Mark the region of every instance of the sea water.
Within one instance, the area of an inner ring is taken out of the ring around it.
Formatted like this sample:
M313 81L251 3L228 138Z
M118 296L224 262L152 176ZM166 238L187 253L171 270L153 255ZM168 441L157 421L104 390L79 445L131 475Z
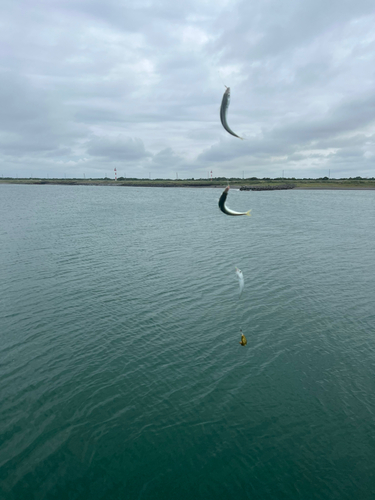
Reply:
M221 189L0 185L0 496L1 500L100 499L262 499L371 499L375 497L375 191L313 191L229 192L227 206L238 211L252 210L252 217L227 217L217 207ZM242 269L245 285L241 298L234 267ZM239 345L241 328L248 339L247 347Z

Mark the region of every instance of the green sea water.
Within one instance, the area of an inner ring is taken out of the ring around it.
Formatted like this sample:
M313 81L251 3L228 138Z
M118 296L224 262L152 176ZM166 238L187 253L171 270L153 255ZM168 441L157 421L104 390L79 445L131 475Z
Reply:
M374 499L375 495L375 191L319 191L229 192L227 205L237 211L252 209L252 217L227 217L216 206L222 190L203 189L0 185L0 496L1 500L226 499ZM245 287L240 299L235 265L243 271ZM241 327L247 338L247 347L239 346Z

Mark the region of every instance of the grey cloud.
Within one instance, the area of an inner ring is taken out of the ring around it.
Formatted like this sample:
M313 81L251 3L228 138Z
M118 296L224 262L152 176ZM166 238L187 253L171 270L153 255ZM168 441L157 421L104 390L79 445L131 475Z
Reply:
M182 162L182 158L173 151L172 148L165 148L158 153L154 155L152 161L159 166L168 167L172 167L172 166L180 164Z
M122 114L119 110L112 110L104 109L99 106L81 106L75 113L75 119L79 122L88 124L97 123L124 123L124 118Z
M82 132L79 127L72 122L67 109L62 107L58 100L48 93L34 87L28 79L20 77L12 72L2 72L0 80L0 106L2 111L0 115L0 143L2 152L7 155L16 155L20 156L40 154L42 157L46 155L59 157L70 154L73 147L82 136Z
M373 4L371 0L360 0L354 3L334 0L328 4L323 0L314 1L310 0L302 3L297 0L292 0L281 4L276 0L254 4L245 0L235 5L234 9L226 11L222 15L231 27L223 33L215 43L214 50L222 50L224 57L230 57L236 60L240 59L241 53L237 47L241 47L252 60L278 55L282 52L290 50L294 51L309 43L328 30L366 15L373 13ZM224 20L220 18L220 25L224 25Z
M364 159L364 151L360 148L355 148L350 147L343 149L329 155L331 161L334 162L339 162L345 160L353 160L358 161L358 159Z
M95 137L87 143L87 154L94 157L97 157L106 161L122 161L126 162L131 161L141 160L151 156L151 153L146 151L145 147L142 140L137 138L123 137L112 138L104 137Z
M64 0L14 3L6 0L0 36L1 58L0 96L2 112L0 116L0 154L10 176L22 162L44 165L61 176L67 165L82 165L104 175L105 162L110 161L112 166L126 162L129 175L131 163L134 177L151 168L161 176L169 176L176 166L188 176L196 176L210 168L230 174L246 165L258 165L260 176L267 176L281 168L307 169L310 161L312 171L322 163L340 165L348 171L351 162L353 170L370 169L375 131L374 74L375 58L373 32L375 18L372 1L338 2L286 0L282 5L276 0L255 3L188 0L182 4L171 0L143 1L132 4L114 1ZM219 120L219 109L223 88L221 78L233 89L228 123L248 140L242 142L225 134Z
M374 143L375 136L367 136L364 134L358 134L350 135L349 137L344 135L340 136L323 138L313 143L316 149L326 149L335 148L341 149L349 147L357 146L361 146L366 147L366 144L370 142Z
M255 158L285 155L292 153L293 149L291 145L281 139L273 138L271 140L267 137L261 136L263 137L252 138L242 141L223 140L215 144L203 152L197 157L198 161L215 162L221 162L243 158Z
M313 119L306 118L276 127L270 133L270 137L277 141L285 141L295 145L306 145L314 143L314 141L324 142L327 147L332 147L329 140L333 140L332 144L336 143L337 136L350 132L353 134L362 128L370 124L375 122L375 93L365 97L361 97L343 102L338 105L333 109L328 111L325 116Z

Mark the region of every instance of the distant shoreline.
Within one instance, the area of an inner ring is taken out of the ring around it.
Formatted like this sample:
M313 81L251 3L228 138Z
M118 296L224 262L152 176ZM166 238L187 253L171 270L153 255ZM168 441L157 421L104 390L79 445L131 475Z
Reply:
M24 179L0 178L0 184L15 185L15 184L32 185L55 185L78 186L98 186L131 187L195 188L224 189L228 184L234 189L241 189L247 191L302 190L375 190L375 179L364 179L360 178L352 179L297 179L228 179L221 178L216 180L146 180L132 179L126 180L80 179Z

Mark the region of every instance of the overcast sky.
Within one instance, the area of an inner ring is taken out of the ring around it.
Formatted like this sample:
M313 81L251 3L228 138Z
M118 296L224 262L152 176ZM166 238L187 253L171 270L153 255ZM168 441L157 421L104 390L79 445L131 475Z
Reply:
M205 178L212 169L213 176L280 177L314 177L326 176L337 177L375 177L375 5L373 0L260 0L256 1L198 0L105 0L2 0L0 21L0 175L17 177L113 177L115 167L119 176L136 177ZM232 130L246 139L242 141L226 133L220 122L219 111L225 83L231 90L231 101L228 112L228 123Z

